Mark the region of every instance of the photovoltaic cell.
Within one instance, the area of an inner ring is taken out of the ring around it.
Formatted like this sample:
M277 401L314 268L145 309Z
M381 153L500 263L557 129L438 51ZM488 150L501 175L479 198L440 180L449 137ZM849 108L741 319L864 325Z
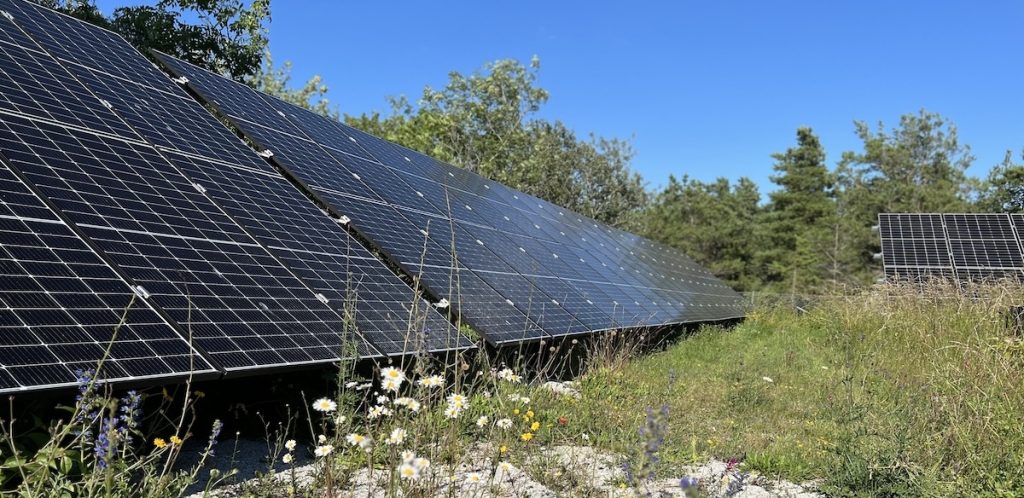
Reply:
M882 247L883 265L887 277L896 280L907 280L917 282L931 278L956 279L963 281L985 281L1005 279L1024 280L1024 262L1018 230L1011 215L986 213L955 214L923 213L884 213L879 215L879 229Z
M204 188L211 197L293 271L310 284L341 314L351 314L357 328L381 353L396 354L422 348L434 351L468 346L451 325L422 301L417 301L410 288L349 236L344 229L323 213L182 90L153 91L152 87L136 83L151 76L150 72L124 73L129 79L114 78L89 66L71 64L70 71L93 90L113 104L113 109L125 117L144 138L164 150L168 160ZM58 17L50 22L51 27L76 22ZM100 56L117 57L102 46L96 49ZM408 340L407 336L426 340L424 345ZM353 309L344 309L349 300L354 304ZM136 67L122 68L131 72Z
M208 113L180 88L164 88L160 82L148 83L149 78L168 79L162 74L153 74L151 65L133 65L121 68L122 78L113 78L93 65L68 64L72 73L112 105L145 139L159 147L170 162L189 177L277 258L327 300L337 313L354 319L356 329L369 339L376 350L390 355L424 348L433 351L462 348L471 345L443 317L415 297L411 289L346 233L344 228L318 209L301 193ZM94 48L94 59L118 58L126 43L116 41ZM78 22L50 14L44 25L60 28L57 33L73 32ZM52 36L52 41L57 45L73 40Z
M552 336L627 326L650 325L740 317L743 313L741 299L735 292L679 254L627 236L564 209L301 109L167 56L157 56L175 75L187 77L191 88L227 116L249 138L272 152L275 160L339 212L351 217L354 226L404 267L422 273L425 284L439 295L450 295L436 290L451 285L451 279L440 278L438 271L460 271L460 275L474 275ZM501 233L482 236L496 240L511 240L522 254L512 254L475 236L483 229ZM493 331L474 323L493 342L502 342ZM475 295L458 304L472 312ZM552 307L536 308L540 302ZM672 259L672 265L658 262Z
M158 377L208 376L213 370L203 357L142 299L136 299L132 288L0 161L0 320L0 392L74 385L77 381L76 372L95 368L98 361L106 355L101 376L112 381Z
M336 360L342 352L345 321L318 299L308 287L287 270L129 126L75 77L46 54L51 47L3 47L8 53L33 55L18 60L41 60L26 72L41 85L58 85L68 93L46 104L13 108L0 127L0 146L14 168L18 169L94 243L102 255L149 296L220 368L230 370ZM43 38L97 29L26 3L5 1L1 5L18 20L30 26L47 25L31 33ZM6 101L37 101L31 88L8 77L2 82ZM364 344L357 344L365 354L379 354ZM160 72L151 73L166 81ZM64 45L54 40L53 47Z

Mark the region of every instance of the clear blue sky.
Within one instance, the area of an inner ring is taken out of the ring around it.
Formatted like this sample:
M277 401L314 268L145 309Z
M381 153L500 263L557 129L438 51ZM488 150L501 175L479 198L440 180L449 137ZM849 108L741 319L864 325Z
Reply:
M924 108L941 113L958 125L962 142L970 144L977 159L970 172L981 177L1012 148L1019 156L1024 137L1024 2L875 1L843 2L820 1L622 2L618 3L541 1L495 2L358 2L273 0L270 38L275 61L293 60L296 81L319 73L330 87L330 99L348 114L387 110L385 95L419 96L424 85L442 86L450 70L469 72L495 58L542 59L540 84L552 94L543 116L562 120L582 135L591 132L610 137L633 138L637 156L633 164L653 188L664 183L670 173L704 179L750 177L770 191L771 154L793 145L796 127L809 125L822 137L832 167L844 150L860 150L851 124L856 120L894 125L900 115ZM104 11L137 1L99 0Z

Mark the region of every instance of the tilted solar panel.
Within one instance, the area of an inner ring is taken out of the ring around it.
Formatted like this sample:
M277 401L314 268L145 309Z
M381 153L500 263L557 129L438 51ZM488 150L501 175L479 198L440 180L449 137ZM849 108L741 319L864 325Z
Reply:
M494 293L525 315L547 335L555 336L615 328L742 317L740 296L678 253L593 222L546 202L259 93L204 70L163 55L157 56L175 75L186 78L190 87L229 118L248 138L271 152L274 160L339 213L352 218L354 226L412 273L421 275L425 283L437 296L450 297L444 273L455 272L481 280L492 290L479 297L473 293L458 303L464 316L493 342L523 339L523 332L492 329L479 322L472 309L478 300L501 306ZM577 222L560 219L576 216ZM510 254L510 245L520 252Z
M74 385L78 380L77 371L93 370L104 357L102 376L109 381L132 380L154 377L208 376L214 370L166 320L144 300L136 298L135 291L21 181L4 163L0 160L0 392Z
M123 41L115 40L88 49L91 57L80 63L67 61L69 71L104 100L145 138L163 152L164 157L186 175L292 271L309 284L341 315L352 315L357 332L370 341L376 350L386 354L397 354L421 350L436 351L464 348L471 345L448 321L434 310L338 224L314 205L298 190L205 110L181 88L147 82L153 78L167 80L165 74L153 72L152 67L138 64L119 68L124 78L112 77L92 62L118 58ZM38 17L45 18L47 31L44 42L59 48L75 40L62 34L77 32L77 21L43 11Z
M898 280L906 280L918 282L932 278L957 279L963 281L988 281L1005 279L1024 280L1024 258L1018 229L1011 215L990 213L883 213L878 216L884 269L887 278Z
M0 78L3 98L0 111L6 114L0 125L0 148L12 167L19 172L93 243L102 257L130 281L184 333L224 371L331 361L346 353L346 321L255 240L138 133L74 75L50 55L50 50L89 51L88 45L70 45L59 36L83 37L104 46L116 46L124 40L95 28L25 2L4 0L0 5L15 21L4 29L27 28L20 39L53 39L52 44L26 46L3 44L2 55L8 59ZM150 66L154 86L177 91L172 83L163 86L157 81L169 79ZM380 354L373 347L361 341L353 341L362 354ZM90 62L122 59L93 56ZM137 52L135 66L148 65ZM121 65L117 71L122 77L128 74Z

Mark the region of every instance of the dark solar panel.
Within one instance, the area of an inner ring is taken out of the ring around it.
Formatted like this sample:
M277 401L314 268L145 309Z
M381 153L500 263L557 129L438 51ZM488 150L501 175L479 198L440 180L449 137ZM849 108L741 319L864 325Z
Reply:
M336 360L347 346L345 321L236 223L110 109L116 106L94 95L75 76L46 54L75 38L97 29L24 2L3 2L20 26L46 27L32 30L33 35L50 41L46 46L2 47L26 71L4 73L2 85L5 102L38 102L40 93L18 81L26 72L39 87L59 85L61 96L38 105L7 105L9 114L0 127L0 145L11 163L95 243L103 256L148 294L153 303L195 338L195 343L221 367L227 370ZM378 354L373 348L354 340L361 354ZM121 40L103 35L104 47ZM91 52L93 61L116 59ZM156 70L149 72L155 79L168 80Z
M128 380L160 376L207 375L214 372L204 358L143 299L135 298L135 291L0 161L0 392L72 385L77 382L76 371L94 369L105 356L100 375L109 380Z
M107 101L147 140L165 151L165 157L194 181L251 234L319 293L341 314L354 314L356 326L381 353L394 354L421 348L433 351L470 346L444 318L414 296L411 289L346 233L344 229L317 208L300 192L182 90L172 87L164 91L153 91L159 84L144 84L147 78L167 78L137 65L121 67L125 79L112 77L93 66L70 64L69 71ZM49 37L55 44L70 42L71 38L61 38L60 33L73 33L75 21L52 15L47 25L59 28L56 34ZM94 56L117 58L119 49L112 43L93 48ZM424 344L409 342L408 337L427 339ZM343 309L349 300L355 304L352 310Z
M898 214L884 213L879 215L879 231L881 236L883 263L886 276L891 279L918 281L934 278L955 278L965 281L987 281L1007 278L1020 280L1024 275L1024 260L1017 228L1011 215L987 213L949 214L924 213L918 214Z
M350 217L355 228L413 273L431 269L423 281L440 296L452 295L437 288L451 287L451 279L437 274L457 268L479 280L502 297L551 335L600 330L622 326L658 324L737 317L743 314L740 296L675 251L668 251L566 211L557 206L316 115L170 57L158 57L176 75L186 77L194 91L219 108L248 138L271 151L274 159L340 213ZM483 238L511 242L522 254L512 254L500 243L489 245ZM472 316L474 295L461 303L463 316ZM481 327L481 331L496 343L496 331ZM496 231L500 237L490 234L477 237L481 230Z

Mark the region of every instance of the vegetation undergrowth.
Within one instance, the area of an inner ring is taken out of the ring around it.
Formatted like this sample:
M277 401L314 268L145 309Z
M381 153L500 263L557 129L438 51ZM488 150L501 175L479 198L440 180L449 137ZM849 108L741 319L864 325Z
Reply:
M185 387L177 392L115 392L85 371L76 402L60 420L25 430L5 421L1 472L5 494L16 496L182 496L195 491L201 475L208 489L225 482L239 483L246 496L529 496L538 484L565 496L643 495L654 480L687 478L693 466L717 458L749 475L817 482L819 489L833 496L1017 496L1024 493L1024 340L1006 321L1006 309L1023 295L1018 288L984 287L968 290L881 287L856 295L819 298L798 308L780 303L760 303L745 322L729 329L707 326L654 354L644 354L638 337L610 334L593 341L567 341L558 346L587 357L585 372L574 382L550 382L566 367L551 359L572 356L561 353L511 356L507 363L490 363L486 355L442 361L421 355L413 362L362 369L349 362L338 367L334 392L302 392L304 408L266 431L267 454L243 458L266 458L269 468L258 476L239 476L230 468L204 468L213 450L230 451L230 442L216 446L223 423L216 422L211 431L194 428L193 416L203 395ZM559 448L590 447L612 456L615 473L591 474L570 465ZM199 455L187 469L175 462L191 438Z
M646 416L632 407L667 405L670 421L660 453L665 472L712 457L741 460L743 469L797 481L819 479L825 492L837 496L1020 496L1024 489L1024 338L1007 325L1007 306L1020 303L1020 288L981 287L962 293L941 286L924 290L895 287L852 296L819 298L807 311L780 305L759 305L744 323L728 331L709 326L662 353L638 359L621 368L598 368L582 378L582 398L575 411L576 419L591 421L594 443L627 454Z

